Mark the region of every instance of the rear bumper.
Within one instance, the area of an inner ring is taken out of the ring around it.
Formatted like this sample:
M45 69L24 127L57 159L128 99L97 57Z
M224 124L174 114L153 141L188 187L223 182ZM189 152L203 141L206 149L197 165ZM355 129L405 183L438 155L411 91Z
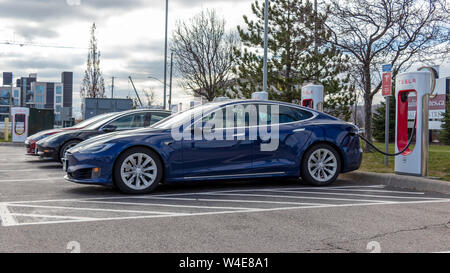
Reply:
M358 170L360 167L362 162L363 154L362 147L361 149L359 137L355 135L356 136L349 136L342 150L343 162L342 173L350 172L351 171Z

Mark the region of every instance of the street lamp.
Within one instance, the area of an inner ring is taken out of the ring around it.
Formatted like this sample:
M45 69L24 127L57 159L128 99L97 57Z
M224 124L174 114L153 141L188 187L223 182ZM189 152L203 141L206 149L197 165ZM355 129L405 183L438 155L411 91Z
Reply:
M170 83L168 87L169 87L169 108L171 104L172 92L172 72L171 74L170 79ZM165 82L157 78L152 76L148 76L147 78L155 80L161 83L166 87L168 85L164 83ZM165 100L167 95L165 93L164 96L164 102ZM172 71L172 67L171 70Z
M167 79L167 57L168 39L168 0L166 0L166 8L165 27L165 47L164 74L164 97L163 108L166 109L166 97Z

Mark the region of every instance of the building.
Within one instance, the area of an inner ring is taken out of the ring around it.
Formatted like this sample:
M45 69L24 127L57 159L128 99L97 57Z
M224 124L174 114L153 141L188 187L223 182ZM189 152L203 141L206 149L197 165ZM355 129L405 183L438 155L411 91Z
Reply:
M37 74L31 74L27 77L22 77L16 80L16 87L6 85L0 88L0 121L3 121L5 117L9 115L11 106L26 107L40 109L53 109L55 116L55 125L59 126L63 125L66 120L71 119L72 115L73 79L73 72L61 72L61 82L46 82L38 81ZM8 72L4 72L3 83L12 83L12 73Z

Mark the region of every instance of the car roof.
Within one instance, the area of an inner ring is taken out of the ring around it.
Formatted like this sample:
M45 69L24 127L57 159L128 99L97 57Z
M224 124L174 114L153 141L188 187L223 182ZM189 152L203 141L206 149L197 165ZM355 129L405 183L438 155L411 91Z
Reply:
M150 112L160 112L171 113L171 111L162 109L158 109L144 108L140 108L142 109L137 109L127 110L120 112L116 112L116 114L122 114L138 112L143 112L141 111Z
M270 100L266 100L246 99L231 99L229 100L217 102L210 102L203 105L212 105L223 106L236 104L241 103L258 103L262 104L267 103L284 105L294 107L301 108L309 111L316 112L318 112L313 109L304 107L300 105L286 102Z

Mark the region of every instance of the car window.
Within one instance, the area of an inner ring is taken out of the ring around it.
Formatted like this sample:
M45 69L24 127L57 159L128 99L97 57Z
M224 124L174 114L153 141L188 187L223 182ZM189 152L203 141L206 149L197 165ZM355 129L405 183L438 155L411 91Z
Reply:
M279 108L279 112L278 123L281 124L300 121L305 120L312 117L313 115L311 112L288 106L280 105ZM272 124L272 113L270 105L260 105L258 108L258 120L259 124Z
M231 105L216 111L206 116L202 120L203 124L210 121L210 124L222 124L221 128L230 128L245 127L249 126L249 121L251 113L255 116L254 121L255 119L254 126L256 123L256 106L252 104L238 104L234 105Z
M147 126L145 125L146 117L147 113L137 113L139 114L132 115L133 119L133 121L131 127L134 128L141 128Z
M152 125L164 119L170 115L166 113L153 113L151 114L150 125Z
M133 114L124 116L117 119L109 123L109 125L115 127L117 131L123 130L127 130L145 127L145 119L146 113L136 113L138 114Z

